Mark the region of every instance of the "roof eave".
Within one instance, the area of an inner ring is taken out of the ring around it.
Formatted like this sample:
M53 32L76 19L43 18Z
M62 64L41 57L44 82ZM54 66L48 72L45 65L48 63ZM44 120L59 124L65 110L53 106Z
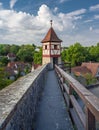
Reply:
M51 40L53 41L49 40L43 41L42 39L41 43L52 42L56 42L60 43L64 41L61 40L57 41Z

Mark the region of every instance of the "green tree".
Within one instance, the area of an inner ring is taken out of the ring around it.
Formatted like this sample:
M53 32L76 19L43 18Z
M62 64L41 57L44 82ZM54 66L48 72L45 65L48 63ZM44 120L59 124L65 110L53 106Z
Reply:
M94 84L95 84L97 80L96 81L96 77L95 79L91 74L87 73L85 76L86 81L87 85Z
M91 54L90 56L89 49L91 48L87 47L84 47L85 60L85 62L87 62L91 61Z
M0 55L2 55L6 56L10 51L10 45L8 44L0 44Z
M99 46L99 42L98 41L97 46Z
M67 60L66 56L67 58L67 49L64 49L61 54L62 61L66 62Z
M39 48L40 50L34 53L34 64L42 64L42 48Z
M89 50L90 55L91 57L91 61L98 62L99 62L99 47L97 43L97 46L91 46Z
M79 43L74 43L76 44L72 45L67 49L66 48L66 52L64 52L64 56L66 56L65 59L65 61L67 61L71 62L71 65L74 66L81 65L82 62L85 61L86 56L85 58L86 53L85 55L85 53L86 51L84 47Z
M11 45L10 50L11 53L17 54L18 50L19 52L20 46L16 45L12 44L14 45Z
M13 81L8 79L0 79L0 90L6 87L12 83L13 83Z
M6 66L7 65L9 61L7 57L4 56L1 58L0 59L1 66Z
M14 81L7 79L6 80L6 76L4 67L0 67L0 90L9 85Z
M32 45L22 45L19 50L17 54L17 56L19 59L20 60L26 62L32 62L33 61L33 57L35 49Z

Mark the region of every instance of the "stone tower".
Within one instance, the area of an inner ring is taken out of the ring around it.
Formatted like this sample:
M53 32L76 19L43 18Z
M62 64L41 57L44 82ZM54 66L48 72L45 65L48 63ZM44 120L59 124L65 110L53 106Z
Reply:
M51 26L47 33L45 37L41 42L42 42L42 64L51 63L51 64L53 68L54 64L60 64L61 62L61 44L62 40L59 39L52 26L52 20L49 22L51 22Z

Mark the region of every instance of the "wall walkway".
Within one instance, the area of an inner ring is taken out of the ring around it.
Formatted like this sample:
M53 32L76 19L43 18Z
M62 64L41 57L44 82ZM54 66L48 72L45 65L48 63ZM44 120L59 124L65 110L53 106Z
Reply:
M57 79L54 71L49 71L47 77L47 79L45 83L44 91L42 95L41 101L39 103L38 108L36 114L35 125L35 129L33 130L73 130L72 124L67 111L66 108L64 100L62 95L61 90L59 86L58 81Z

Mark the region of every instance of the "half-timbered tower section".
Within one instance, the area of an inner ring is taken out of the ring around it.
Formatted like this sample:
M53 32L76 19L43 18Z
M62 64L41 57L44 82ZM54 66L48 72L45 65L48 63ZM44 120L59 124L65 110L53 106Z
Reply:
M52 26L52 19L51 21L51 26L47 33L45 37L41 42L42 42L42 49L43 47L42 56L42 64L51 63L53 67L54 64L60 64L61 62L61 44L62 40L59 39Z

